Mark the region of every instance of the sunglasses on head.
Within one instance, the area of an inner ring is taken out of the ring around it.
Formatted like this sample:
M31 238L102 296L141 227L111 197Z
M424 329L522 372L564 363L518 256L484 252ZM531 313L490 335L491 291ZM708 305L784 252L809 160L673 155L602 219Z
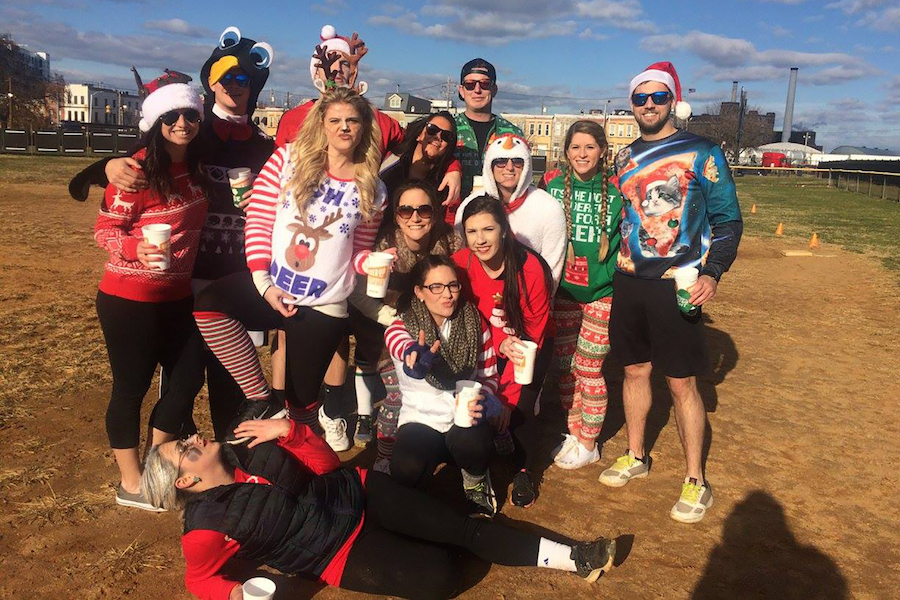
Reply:
M451 143L452 132L448 130L445 130L433 123L428 123L425 127L425 131L427 135L432 136L437 136L439 135L442 140L448 143Z
M200 113L194 109L179 109L166 112L160 118L163 124L168 126L172 126L178 121L179 117L183 115L186 122L194 124L199 123L201 119Z
M249 76L243 73L233 74L235 73L226 73L219 81L224 85L228 85L232 83L236 84L239 87L243 88L248 86L250 82Z
M510 160L514 166L516 168L523 168L526 161L522 158L498 158L493 160L491 164L493 168L502 167L500 168L505 168Z
M476 87L480 87L481 90L490 91L493 87L493 82L488 79L483 80L465 81L461 84L467 91L474 91Z
M632 104L636 106L644 106L647 102L648 99L652 99L653 104L658 105L656 106L667 104L670 100L672 96L671 92L667 91L660 91L649 94L645 93L636 93L632 94L631 99Z
M405 220L411 219L414 213L417 213L422 220L430 220L434 214L434 207L429 204L428 204L415 207L407 205L401 205L397 207L396 212L399 217Z

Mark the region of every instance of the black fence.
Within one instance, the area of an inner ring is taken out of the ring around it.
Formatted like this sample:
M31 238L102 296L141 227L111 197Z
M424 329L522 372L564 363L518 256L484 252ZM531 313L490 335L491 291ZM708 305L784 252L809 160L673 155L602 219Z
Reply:
M57 129L35 130L6 129L0 130L0 153L13 154L87 155L126 155L131 153L139 137L138 128L94 127L89 126L75 130L64 128Z

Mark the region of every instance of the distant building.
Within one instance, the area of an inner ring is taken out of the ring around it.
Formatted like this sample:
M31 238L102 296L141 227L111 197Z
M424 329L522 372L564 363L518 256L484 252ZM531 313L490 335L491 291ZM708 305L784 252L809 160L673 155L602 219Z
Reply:
M49 55L44 52L32 52L26 47L17 45L16 50L21 60L28 70L32 71L34 75L45 80L50 80L50 62Z
M565 138L568 129L575 121L584 119L593 120L603 126L603 114L541 114L519 113L503 113L501 116L520 128L532 148L532 156L547 157L547 168L553 168L562 157Z
M422 98L406 93L395 92L386 94L382 111L397 120L401 125L405 127L411 122L432 112L432 104L430 100Z
M627 146L640 137L640 131L633 114L630 110L614 110L607 115L607 123L606 128L607 140L611 157L616 155L619 151Z
M841 145L833 149L829 154L840 155L854 155L877 156L900 156L900 153L887 149L883 149L860 146Z
M252 121L259 126L262 131L271 137L275 137L281 119L286 110L284 107L257 107L252 114Z
M140 119L140 98L136 93L120 90L100 84L84 83L80 84L67 84L60 105L59 113L61 121L71 121L85 123L136 127Z
M452 100L440 99L430 99L431 108L431 112L447 111L451 114L455 115L458 111L456 105Z
M823 146L816 145L816 132L809 130L792 130L790 137L789 142L811 147L822 150ZM782 131L775 131L771 140L771 142L781 142Z
M691 116L688 122L688 130L692 133L708 138L727 148L731 148L736 143L740 121L741 137L741 148L756 147L775 141L780 141L780 133L776 139L774 128L775 116L774 112L762 114L755 110L745 112L741 121L739 102L721 102L718 114L703 114Z

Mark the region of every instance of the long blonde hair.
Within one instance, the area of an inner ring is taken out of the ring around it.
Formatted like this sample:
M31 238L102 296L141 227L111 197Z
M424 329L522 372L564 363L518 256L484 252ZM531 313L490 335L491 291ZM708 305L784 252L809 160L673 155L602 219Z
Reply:
M324 119L328 108L335 104L348 104L355 108L360 117L362 126L361 140L354 150L353 161L355 165L354 178L360 201L359 209L366 221L371 220L376 213L375 201L381 157L380 144L381 132L374 118L374 112L370 104L354 90L342 87L338 87L326 92L314 105L308 114L298 134L287 150L294 168L286 187L297 202L300 213L305 216L309 204L318 188L327 176L326 167L328 145L324 128Z

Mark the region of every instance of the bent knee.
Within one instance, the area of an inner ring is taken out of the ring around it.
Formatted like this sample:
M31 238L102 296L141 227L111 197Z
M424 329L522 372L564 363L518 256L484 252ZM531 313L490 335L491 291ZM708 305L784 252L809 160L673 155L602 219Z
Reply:
M624 372L627 379L649 379L652 371L652 366L650 362L645 362L643 363L639 363L628 365L624 367Z

